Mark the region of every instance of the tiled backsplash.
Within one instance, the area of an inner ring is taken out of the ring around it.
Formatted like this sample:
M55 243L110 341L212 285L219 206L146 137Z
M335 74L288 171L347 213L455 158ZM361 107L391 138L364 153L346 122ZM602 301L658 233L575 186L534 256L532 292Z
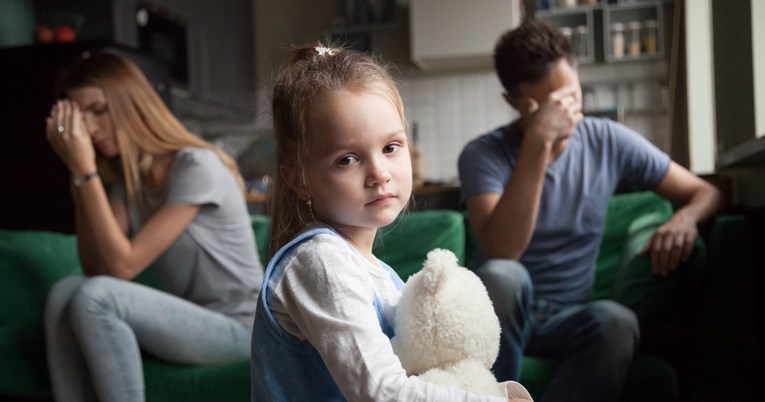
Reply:
M458 179L457 160L460 152L466 143L477 136L509 122L518 115L503 99L501 84L493 71L407 78L399 85L410 124L417 122L420 152L422 156L423 177L429 181L456 183ZM636 72L629 68L613 73L614 69L590 71L589 66L582 66L583 86L592 86L594 95L590 105L595 109L610 109L619 107L624 109L624 123L643 135L663 150L667 150L669 142L666 134L667 116L664 110L666 103L664 92L658 79L640 78L646 71ZM607 78L602 80L583 81L591 77ZM625 75L631 77L633 81L623 80Z
M410 126L416 122L418 129L418 145L422 159L423 177L428 181L453 183L457 182L457 159L461 150L468 141L513 119L518 114L502 99L502 87L494 72L430 76L424 77L408 78L401 83L400 88Z
M406 77L399 84L410 127L416 122L423 177L426 181L453 184L458 184L457 159L466 142L480 135L509 122L517 116L517 112L506 103L502 96L503 89L494 71L446 74ZM645 78L645 65L640 72L629 66L621 72L614 73L614 68L604 70L600 68L590 69L583 66L579 68L584 87L593 87L592 106L597 109L624 107L624 123L644 135L660 148L666 150L669 143L666 132L667 116L663 109L666 104L664 91L657 79ZM270 116L269 91L262 90L257 93L257 105L256 130L270 130ZM628 76L632 81L625 80Z

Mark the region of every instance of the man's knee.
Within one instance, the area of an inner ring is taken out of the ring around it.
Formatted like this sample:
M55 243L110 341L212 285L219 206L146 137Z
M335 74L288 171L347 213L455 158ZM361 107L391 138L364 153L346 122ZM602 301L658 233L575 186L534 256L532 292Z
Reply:
M497 285L504 289L516 289L519 291L531 288L531 280L528 272L522 264L514 260L498 259L493 259L487 261L476 273L487 286L492 285Z
M636 346L639 340L639 325L636 316L632 310L618 303L608 300L599 300L591 304L589 309L590 313L597 324L600 337L603 341L613 345L618 349L622 349L631 353Z
M523 265L513 260L506 260L494 259L486 262L476 273L485 285L499 315L506 310L513 310L522 304L529 304L533 295L532 283L529 274Z

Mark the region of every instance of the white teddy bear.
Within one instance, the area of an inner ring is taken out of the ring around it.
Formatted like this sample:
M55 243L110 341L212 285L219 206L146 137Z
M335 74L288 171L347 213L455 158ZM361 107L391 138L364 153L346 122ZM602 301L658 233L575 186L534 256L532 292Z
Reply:
M408 375L415 375L425 381L453 386L481 394L508 397L519 396L531 399L525 389L519 384L498 383L491 370L499 351L500 325L485 287L478 277L467 269L459 266L457 258L450 250L434 249L428 253L423 269L411 277L406 283L402 291L395 314L395 335L391 340L393 348Z

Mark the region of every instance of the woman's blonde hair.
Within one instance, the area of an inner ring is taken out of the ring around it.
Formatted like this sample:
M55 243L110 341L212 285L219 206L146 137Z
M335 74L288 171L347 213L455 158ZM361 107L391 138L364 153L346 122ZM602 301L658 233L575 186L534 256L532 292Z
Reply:
M277 172L271 187L270 213L272 217L272 226L270 246L272 254L296 235L313 217L310 209L280 171L281 166L290 166L297 177L304 179L308 158L307 145L313 133L308 125L307 117L310 113L310 109L317 96L328 91L353 90L373 91L389 99L398 111L403 127L407 127L403 104L396 83L385 67L372 56L356 51L318 44L314 46L295 49L287 65L278 77L273 91L272 108L276 153Z
M214 150L222 162L232 173L243 191L244 184L236 162L221 149L205 141L188 131L171 112L137 66L127 58L119 55L107 53L86 54L66 70L59 84L59 96L65 96L67 90L89 87L97 87L103 91L114 128L114 134L120 150L120 157L108 160L100 155L97 156L99 171L106 181L123 181L126 188L128 201L146 213L141 180L151 166L155 156L189 147L206 148Z

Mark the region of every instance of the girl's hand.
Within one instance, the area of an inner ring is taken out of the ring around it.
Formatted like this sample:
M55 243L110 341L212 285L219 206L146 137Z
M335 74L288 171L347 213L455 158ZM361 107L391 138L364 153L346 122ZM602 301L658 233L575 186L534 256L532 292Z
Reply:
M521 384L514 381L507 381L499 384L503 385L506 391L508 402L529 402L534 401L529 393Z
M52 108L50 116L46 120L46 133L47 139L53 149L58 155L73 175L81 175L96 171L96 163L95 152L91 138L87 131L85 122L77 104L69 100L59 100Z

